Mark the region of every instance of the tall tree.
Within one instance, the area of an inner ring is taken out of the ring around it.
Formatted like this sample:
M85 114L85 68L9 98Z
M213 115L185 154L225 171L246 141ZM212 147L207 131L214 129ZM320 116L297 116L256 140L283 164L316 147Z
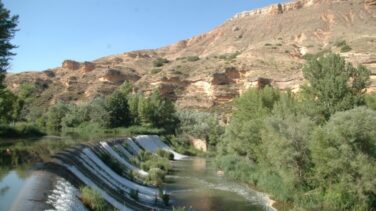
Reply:
M361 65L357 68L353 67L350 63L346 63L344 59L337 54L328 54L317 58L310 60L303 70L304 76L309 82L309 86L305 86L304 90L307 95L314 103L319 112L327 119L337 111L343 111L351 109L357 106L365 104L364 95L364 90L367 86L369 82L370 71Z
M0 88L4 88L3 81L5 77L5 73L9 66L9 61L11 56L15 55L14 54L11 50L15 48L16 46L11 43L10 41L14 36L17 29L16 29L18 21L18 16L12 15L11 15L9 10L6 9L1 1L0 2Z
M117 127L128 126L131 122L131 117L128 104L128 98L127 93L125 93L120 90L116 90L110 97L109 95L107 106L107 111L109 112L111 125L113 127Z

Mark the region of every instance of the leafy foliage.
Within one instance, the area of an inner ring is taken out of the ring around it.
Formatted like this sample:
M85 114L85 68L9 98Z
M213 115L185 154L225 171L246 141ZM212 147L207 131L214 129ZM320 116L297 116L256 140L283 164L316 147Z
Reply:
M350 64L345 62L345 60L336 54L328 54L316 59L310 60L303 70L304 76L309 82L310 85L304 87L304 92L311 98L310 100L314 102L319 112L323 114L326 119L328 118L337 111L342 111L350 109L356 106L363 105L365 104L363 92L369 82L370 71L362 66L355 68Z
M14 37L15 33L18 30L16 29L18 22L18 16L13 16L9 13L11 12L5 8L2 2L0 2L0 89L4 89L3 83L4 77L5 79L5 74L4 74L8 68L9 64L10 56L13 56L12 49L14 49L16 46L11 43L10 40Z
M316 179L319 184L319 189L322 193L324 202L332 207L339 209L346 209L355 208L359 210L366 210L376 206L376 185L375 181L376 169L376 112L362 107L343 112L339 112L332 116L325 126L316 130L313 136L311 145L313 161L315 165Z
M376 136L375 131L376 113L374 109L374 95L364 93L369 79L369 71L363 67L354 68L351 64L347 64L342 58L334 54L330 54L313 58L304 69L304 75L311 85L304 87L304 92L296 95L289 92L283 93L268 87L262 90L249 90L235 101L234 113L230 123L218 148L219 152L216 161L219 168L225 171L226 175L256 185L280 200L293 202L296 207L305 208L339 210L372 210L376 204L375 184L376 166ZM361 107L365 103L368 107Z

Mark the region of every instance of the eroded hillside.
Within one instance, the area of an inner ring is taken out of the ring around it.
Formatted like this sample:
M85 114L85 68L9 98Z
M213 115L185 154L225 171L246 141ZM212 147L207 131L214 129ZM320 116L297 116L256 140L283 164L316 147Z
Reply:
M6 82L11 89L16 89L23 83L36 83L39 91L39 101L41 105L52 104L60 100L78 103L86 102L98 96L107 95L126 80L134 84L135 91L149 92L157 88L166 96L175 100L179 106L209 109L216 105L222 105L230 101L250 87L255 87L270 84L283 90L288 89L297 91L304 82L301 69L307 58L313 54L330 51L339 53L349 61L356 65L363 64L372 70L372 83L367 91L376 91L376 0L300 0L285 4L273 5L266 8L242 12L237 14L222 25L208 32L163 48L152 50L142 50L104 57L90 62L78 62L71 60L64 61L61 67L40 72L30 72L8 75Z

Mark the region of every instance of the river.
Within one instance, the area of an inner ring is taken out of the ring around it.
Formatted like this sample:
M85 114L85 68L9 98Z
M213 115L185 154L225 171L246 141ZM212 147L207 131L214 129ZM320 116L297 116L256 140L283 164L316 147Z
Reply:
M252 210L274 210L267 206L268 201L264 194L254 191L247 186L218 175L211 160L202 158L190 157L189 158L177 161L173 161L173 170L172 174L167 176L164 187L171 196L171 202L174 207L184 207L190 210L229 210L233 211ZM33 171L32 169L41 164L38 160L33 160L26 162L14 155L10 158L3 154L1 158L0 181L0 210L21 210L27 207L31 210L86 210L78 199L78 190L65 179L47 172ZM7 149L12 151L14 146L18 146L19 142L27 143L33 150L33 146L39 147L40 143L46 144L51 143L55 144L63 139L51 138L43 138L39 140L25 140L0 143L0 150L5 154ZM35 189L38 194L30 196L30 189ZM46 150L46 153L51 153L51 151ZM48 159L48 155L46 155L44 159ZM34 205L28 205L30 201Z

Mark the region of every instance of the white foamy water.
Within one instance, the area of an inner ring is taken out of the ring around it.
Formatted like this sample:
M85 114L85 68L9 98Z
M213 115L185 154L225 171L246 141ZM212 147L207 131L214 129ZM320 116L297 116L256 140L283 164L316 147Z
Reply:
M104 191L96 186L94 182L93 182L78 170L75 166L71 166L66 164L62 162L59 164L65 167L78 178L84 183L88 186L99 192L102 197L113 206L118 209L122 211L131 211L133 210L120 203L115 199Z
M83 148L83 153L85 154L96 164L103 170L107 173L114 179L118 182L126 186L135 190L138 190L141 196L144 194L147 195L151 195L146 198L150 198L151 201L153 201L156 194L158 194L158 190L155 188L147 187L140 185L120 176L105 164L104 164L102 160L97 157L89 148L85 148L84 150Z
M56 184L54 188L48 196L47 203L46 201L47 204L52 206L54 208L47 211L85 211L87 210L81 202L78 197L79 197L79 191L72 185L69 182L62 178L58 178Z
M174 158L175 160L179 160L189 157L176 152L160 140L160 137L156 135L140 135L133 138L144 148L148 151L152 152L156 152L159 148L160 149L170 152L174 154Z

